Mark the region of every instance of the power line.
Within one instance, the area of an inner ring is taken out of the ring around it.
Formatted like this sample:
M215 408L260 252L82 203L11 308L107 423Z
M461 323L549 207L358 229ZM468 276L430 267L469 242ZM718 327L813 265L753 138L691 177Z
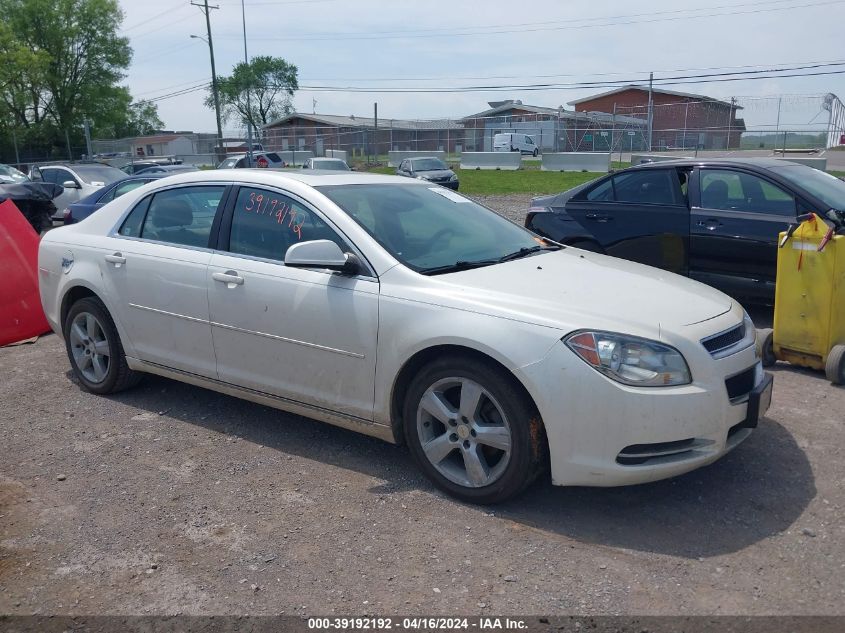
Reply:
M575 21L557 22L558 26L537 26L530 28L505 28L511 25L492 25L484 27L463 27L464 32L446 32L442 29L428 31L384 32L380 34L368 32L364 33L344 32L317 32L288 36L254 36L253 40L274 41L328 41L361 40L410 39L440 37L462 37L555 31L666 22L713 17L756 14L842 4L844 0L823 0L825 1L775 7L752 9L740 11L723 11L698 15L668 15L683 11L694 11L695 9L678 10L671 12L659 12L647 14L651 16L665 16L646 19L626 19L646 15L642 14L591 19L610 19L606 22L595 24L570 24ZM241 36L232 34L223 34L217 37L234 38ZM724 7L704 8L696 10L713 10ZM474 28L495 29L470 31ZM755 5L729 5L733 7L740 6L757 6ZM586 18L577 21L590 20Z
M497 91L506 90L510 91L523 90L533 91L540 90L552 90L612 88L624 87L632 84L637 85L641 78L622 80L560 83L462 86L464 87L391 87L387 88L379 87L344 86L299 86L303 90L335 92L408 93L451 93ZM784 77L811 76L822 74L841 74L845 71L834 71L793 75L771 74L830 67L845 66L843 62L748 71L691 75L682 75L655 79L655 85L669 85L689 83L702 83ZM729 79L725 77L740 75Z
M537 79L563 77L579 77L587 75L596 77L630 75L645 75L651 72L659 73L678 72L691 72L695 71L745 69L768 67L771 63L757 64L733 66L702 67L673 69L657 69L609 72L604 72L557 74L527 75L467 76L417 77L386 77L354 78L350 77L342 78L308 78L301 81L432 81L465 80L518 79ZM775 63L774 66L786 66L820 64L829 64L845 62L845 58L835 60L825 60L782 62Z

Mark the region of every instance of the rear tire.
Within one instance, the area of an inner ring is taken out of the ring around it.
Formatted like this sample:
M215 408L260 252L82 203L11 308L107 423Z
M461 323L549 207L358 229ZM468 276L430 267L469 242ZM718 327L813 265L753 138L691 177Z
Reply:
M533 482L544 466L547 453L546 442L539 414L534 405L509 375L499 368L474 358L446 356L424 367L411 382L403 407L403 420L405 436L412 454L420 469L438 488L463 501L481 504L500 503L520 493Z
M63 329L68 357L73 371L82 386L90 392L101 395L119 392L134 386L139 382L144 374L131 370L128 366L120 338L110 314L100 299L95 297L85 297L75 302L71 307L65 320Z
M826 367L826 376L831 383L835 385L841 385L845 384L845 345L835 345L830 351L827 358Z
M756 339L755 343L757 348L758 355L760 358L764 367L769 367L774 366L777 360L773 348L773 330L768 328L764 328L756 330Z

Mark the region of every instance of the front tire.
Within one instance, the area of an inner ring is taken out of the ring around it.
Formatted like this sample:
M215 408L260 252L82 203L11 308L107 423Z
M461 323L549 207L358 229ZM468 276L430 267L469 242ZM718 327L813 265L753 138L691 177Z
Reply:
M538 156L539 152L537 148L536 147L533 151L533 156L536 157Z
M452 356L440 359L424 367L410 384L404 405L403 420L406 439L416 462L427 477L439 488L464 501L481 504L500 503L518 494L531 484L542 469L546 450L541 420L535 406L507 373L492 365L475 359Z
M773 343L773 330L769 328L761 328L756 331L756 337L755 344L757 348L758 356L760 357L763 367L770 367L774 366L777 360L774 352Z
M829 352L826 364L826 377L833 385L841 385L845 384L845 345L835 345Z
M104 304L97 297L85 297L74 303L67 314L64 325L66 348L73 372L84 388L90 392L102 395L122 391L137 384L143 375L129 368L119 336L113 321Z

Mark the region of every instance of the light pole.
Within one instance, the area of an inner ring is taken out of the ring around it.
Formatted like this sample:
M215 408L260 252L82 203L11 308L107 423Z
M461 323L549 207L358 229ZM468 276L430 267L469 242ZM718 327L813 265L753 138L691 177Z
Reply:
M218 164L223 160L223 137L222 132L220 108L218 87L216 73L212 40L204 38L198 35L190 35L190 38L199 39L207 43L209 47L212 76L212 89L215 112L217 132L217 140L215 150ZM210 23L208 27L210 35ZM206 17L208 21L208 13Z

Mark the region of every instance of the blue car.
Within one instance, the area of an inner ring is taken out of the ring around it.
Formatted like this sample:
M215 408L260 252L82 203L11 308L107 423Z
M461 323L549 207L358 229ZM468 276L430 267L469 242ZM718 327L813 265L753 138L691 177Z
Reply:
M120 196L148 183L170 174L164 173L154 173L156 174L134 175L109 183L88 196L68 206L64 214L64 225L76 223L86 218L105 204Z

